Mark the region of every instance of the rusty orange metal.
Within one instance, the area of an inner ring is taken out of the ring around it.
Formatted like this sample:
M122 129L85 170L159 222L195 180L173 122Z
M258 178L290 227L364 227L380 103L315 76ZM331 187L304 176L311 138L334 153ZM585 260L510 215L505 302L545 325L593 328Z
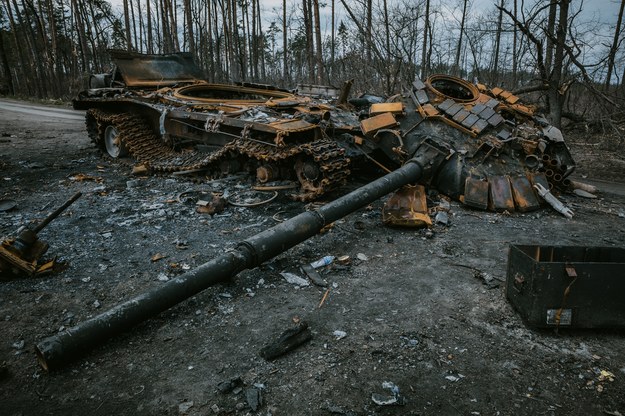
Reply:
M389 225L407 227L420 228L432 225L432 221L428 213L425 189L422 185L416 185L412 186L408 185L401 188L394 193L385 204L382 211L382 215L383 223Z
M520 176L509 179L512 187L512 192L517 211L524 212L537 209L540 205L537 197L528 178L524 176Z
M489 178L490 208L495 211L507 211L512 212L515 210L515 206L510 183L508 176L494 176Z
M394 115L399 115L403 114L404 110L403 103L399 102L395 102L391 103L376 103L371 105L369 113L372 117L373 116L385 113L390 113Z
M488 208L489 196L489 182L481 179L470 177L466 177L463 201L466 205L485 210Z
M378 130L392 128L397 126L398 124L393 114L387 112L361 121L361 129L364 134L368 136L371 136L377 132Z

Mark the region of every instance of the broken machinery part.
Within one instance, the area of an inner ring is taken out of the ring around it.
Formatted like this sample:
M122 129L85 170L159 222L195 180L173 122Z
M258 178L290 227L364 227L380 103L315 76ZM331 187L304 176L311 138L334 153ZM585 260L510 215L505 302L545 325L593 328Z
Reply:
M50 214L40 223L35 228L22 227L18 230L16 238L5 238L0 245L0 275L18 275L23 274L30 276L48 270L50 266L49 264L39 265L40 258L44 255L48 248L48 244L38 239L38 233L56 218L82 195L79 191L74 195L60 207Z

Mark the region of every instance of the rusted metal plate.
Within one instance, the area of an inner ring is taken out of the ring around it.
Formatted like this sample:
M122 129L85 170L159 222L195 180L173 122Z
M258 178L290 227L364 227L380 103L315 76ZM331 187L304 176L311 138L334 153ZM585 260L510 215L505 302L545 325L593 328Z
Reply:
M508 176L494 176L488 178L491 204L491 209L498 211L507 211L511 212L515 210L515 206L510 183Z
M540 205L537 197L528 178L524 176L520 176L518 177L510 178L510 182L512 187L512 192L516 208L519 211L524 212L538 209Z
M514 95L510 95L510 96L506 98L506 102L509 104L515 104L519 101L519 97L518 97Z
M393 114L387 112L387 113L380 114L363 120L361 122L361 129L364 135L372 135L376 132L381 129L390 128L397 126L397 122Z
M421 185L405 186L394 193L385 204L382 211L383 222L388 225L405 226L419 228L433 225L428 213L425 188Z
M530 107L523 105L519 104L515 104L511 107L515 110L527 116L532 116L534 113L534 109Z
M426 115L426 116L430 117L438 115L440 115L440 113L433 105L429 104L426 104L422 107Z
M180 53L164 55L147 55L121 51L111 51L111 56L117 67L117 72L123 79L126 85L130 87L149 86L166 86L184 82L190 82L201 80L201 71L194 63L192 55L188 53Z
M478 178L467 177L465 182L464 197L464 204L477 208L485 210L488 208L489 194L489 185L488 181L477 179Z
M512 93L508 91L503 91L498 95L502 98L507 101L512 95Z
M399 102L395 102L391 103L376 103L371 105L370 110L370 115L373 116L388 112L394 114L402 114L404 110L403 103Z
M497 96L506 91L498 87L495 87L491 89L492 94L495 96Z

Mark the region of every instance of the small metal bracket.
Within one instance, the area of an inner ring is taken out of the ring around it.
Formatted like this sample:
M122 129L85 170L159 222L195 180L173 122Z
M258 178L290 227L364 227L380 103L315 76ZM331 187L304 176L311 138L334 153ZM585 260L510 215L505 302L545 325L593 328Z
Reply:
M574 266L570 264L565 264L565 271L568 277L573 279L578 277L576 270Z

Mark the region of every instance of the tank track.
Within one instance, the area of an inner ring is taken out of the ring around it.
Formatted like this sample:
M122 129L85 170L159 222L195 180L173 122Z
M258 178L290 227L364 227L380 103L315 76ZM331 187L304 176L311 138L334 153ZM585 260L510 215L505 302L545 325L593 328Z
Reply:
M103 140L105 127L112 124L118 129L119 137L131 156L151 170L157 172L170 172L218 168L222 163L243 157L261 163L295 164L299 160L313 161L318 167L319 175L314 179L308 179L302 174L297 174L301 187L299 193L291 195L293 199L305 202L313 200L327 192L343 185L350 173L349 166L350 160L344 156L345 150L329 139L325 139L280 147L240 138L234 140L218 150L211 153L206 153L195 151L177 151L166 145L153 131L150 125L140 116L128 113L111 113L96 109L92 109L87 112L86 119L87 132L96 146L105 151Z
M302 161L308 160L314 162L319 168L319 177L312 179L307 179L304 174L298 173L298 178L301 185L301 193L292 195L293 199L305 202L313 200L327 192L343 185L350 174L349 166L351 161L344 156L345 150L332 141L325 139L282 147L251 141L241 138L230 143L226 146L228 150L263 163L287 163L292 161L294 165L298 159Z

